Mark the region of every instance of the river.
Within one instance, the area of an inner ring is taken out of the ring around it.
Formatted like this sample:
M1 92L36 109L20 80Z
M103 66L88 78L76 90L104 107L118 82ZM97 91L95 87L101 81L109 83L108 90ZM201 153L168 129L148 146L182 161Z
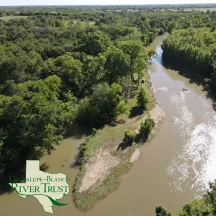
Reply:
M165 35L157 37L151 45L157 52L157 57L153 59L148 71L150 75L153 88L155 89L155 96L159 106L166 112L166 117L155 137L141 148L141 156L139 160L135 162L131 170L123 177L120 188L109 195L103 200L96 204L92 209L85 213L77 210L73 204L71 194L64 197L60 202L69 204L68 206L60 207L54 207L54 215L59 216L149 216L154 216L155 206L161 205L171 210L175 216L179 210L184 204L193 199L202 195L208 187L208 182L216 179L216 114L212 107L212 101L207 98L202 86L198 86L180 75L175 71L164 68L162 61L162 53L161 44ZM77 134L72 137L63 141L61 145L57 147L50 157L48 154L39 161L47 166L47 172L62 172L71 178L70 184L72 185L78 169L73 167L73 163L78 150L78 146L85 140L85 135ZM0 196L0 215L5 216L11 216L16 215L21 216L46 216L50 214L44 212L38 201L34 197L21 198L15 193L10 194L5 194ZM66 167L61 167L65 160L67 160ZM188 91L182 92L185 87Z

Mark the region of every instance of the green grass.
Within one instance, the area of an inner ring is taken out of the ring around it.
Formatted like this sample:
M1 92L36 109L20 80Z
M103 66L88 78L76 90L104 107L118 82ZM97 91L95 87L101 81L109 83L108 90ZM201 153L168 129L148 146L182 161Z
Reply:
M86 211L92 207L96 202L104 198L111 192L115 190L119 187L121 178L121 176L125 173L130 169L131 165L129 162L125 162L127 163L122 163L118 166L110 170L109 176L104 180L102 184L96 184L86 191L82 193L80 193L76 192L76 187L78 191L78 189L81 183L81 182L83 175L78 176L79 181L76 181L76 185L74 187L75 191L74 196L74 202L76 206L77 206L79 210Z
M91 137L87 143L87 148L85 153L84 162L81 166L81 170L76 179L74 187L73 199L75 204L79 210L86 211L94 205L98 201L105 197L111 192L118 188L120 184L121 176L128 171L131 166L129 159L134 150L134 146L128 149L127 153L123 153L123 151L116 151L117 144L121 142L124 136L124 130L128 127L125 123L124 125L120 125L113 127L109 126L105 126L102 130L98 130L95 136ZM110 153L121 160L121 163L117 166L111 169L109 174L106 178L101 184L97 183L95 184L87 190L81 193L78 192L83 178L85 174L85 162L90 157L95 154L98 148L108 149L107 148L114 150L110 150Z
M7 21L11 20L12 19L18 19L22 18L26 18L29 16L3 16L5 17L0 17L0 19Z
M149 111L153 109L155 105L155 99L153 93L151 89L151 87L152 89L149 75L146 71L146 73L144 73L143 79L145 80L145 84L142 85L145 85L146 89L148 93L149 103L147 105L147 110L149 110Z
M74 187L73 199L75 204L79 210L86 211L94 205L98 201L105 197L111 192L118 188L120 184L121 176L127 172L131 166L129 160L133 152L134 152L135 146L130 147L126 152L120 151L116 151L116 146L121 142L124 137L124 130L128 128L128 124L121 124L123 125L118 125L114 127L106 125L102 130L98 130L95 136L93 136L88 140L85 155L83 161L85 162L81 166L81 170L76 179ZM81 193L78 192L83 178L85 174L85 163L91 156L95 154L98 148L108 149L106 148L113 149L109 151L113 156L117 157L122 160L119 165L111 169L109 174L106 178L101 184L97 183L95 184L87 190Z

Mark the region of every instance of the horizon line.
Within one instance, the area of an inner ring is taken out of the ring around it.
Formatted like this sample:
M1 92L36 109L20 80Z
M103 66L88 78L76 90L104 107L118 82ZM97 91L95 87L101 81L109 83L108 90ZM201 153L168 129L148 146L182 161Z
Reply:
M140 6L145 5L145 6L156 5L204 5L213 4L211 5L215 4L216 6L216 3L206 2L208 3L205 2L201 3L158 3L144 4L146 3L142 4L67 4L55 5L47 4L49 5L44 4L44 5L43 4L33 5L34 4L26 5L0 5L0 7L13 7L22 6L26 7L33 6Z

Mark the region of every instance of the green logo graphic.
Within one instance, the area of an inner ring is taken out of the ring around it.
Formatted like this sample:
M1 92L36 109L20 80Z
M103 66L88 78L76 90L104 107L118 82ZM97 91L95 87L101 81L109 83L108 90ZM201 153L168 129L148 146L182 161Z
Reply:
M40 203L43 207L45 212L52 213L53 213L53 208L52 210L53 205L59 206L63 206L68 205L58 202L57 200L62 198L64 196L69 193L69 190L68 179L65 174L61 173L58 173L52 174L41 171L40 172L39 165L39 161L37 160L27 160L26 163L26 178L24 179L25 183L17 183L22 179L12 178L11 179L11 183L9 183L14 190L23 198L25 198L28 196L32 196L36 198Z

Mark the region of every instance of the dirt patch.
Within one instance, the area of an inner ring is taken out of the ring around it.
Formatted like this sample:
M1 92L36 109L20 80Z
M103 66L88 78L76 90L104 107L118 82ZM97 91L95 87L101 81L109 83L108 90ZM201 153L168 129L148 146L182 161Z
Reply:
M152 90L153 93L155 93L159 90L153 87Z
M109 169L110 169L116 166L120 163L120 160L116 157L112 156L108 150L99 149L96 153L95 156L91 157L86 165L86 172L84 176L80 187L79 192L83 192L90 188L92 186L99 180L103 181L102 180L109 174Z
M99 182L103 182L103 181L109 174L109 170L114 167L118 166L121 162L121 159L115 156L111 155L110 150L111 149L105 149L101 148L97 150L93 157L92 155L89 159L86 165L85 166L85 174L82 180L81 185L79 189L80 194L81 193L87 190L94 185ZM154 131L158 128L159 125L165 117L165 113L157 104L150 113L151 118L154 120L155 124L155 129ZM138 118L134 121L134 119L127 122L129 124L129 128L136 132L137 133L139 133L139 128L140 124L147 116L148 115L144 115L144 117ZM140 151L138 147L133 153L130 158L130 163L132 163L137 160L138 160L140 153ZM154 132L151 134L153 136Z
M150 115L153 120L154 120L155 124L155 125L148 138L149 141L154 137L156 133L160 126L160 125L164 119L166 115L163 109L161 108L156 104L154 108L151 110Z
M154 108L152 109L150 113L151 117L154 121L155 123L155 127L157 127L159 123L160 124L162 122L165 117L165 113L163 109L161 108L156 104Z
M158 89L158 90L166 92L168 91L168 88L166 87L161 87L159 88Z
M138 147L133 153L130 159L130 163L132 163L138 160L140 155L140 151Z

